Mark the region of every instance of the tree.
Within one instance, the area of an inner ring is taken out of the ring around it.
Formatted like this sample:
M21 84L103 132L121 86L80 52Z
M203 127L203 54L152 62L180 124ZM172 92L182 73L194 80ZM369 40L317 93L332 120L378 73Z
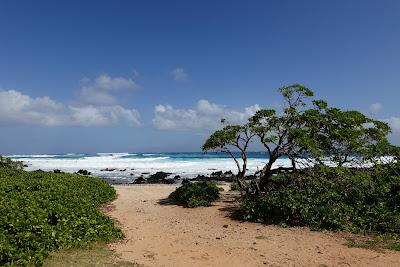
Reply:
M237 167L238 171L236 175L236 180L241 188L241 189L246 190L247 188L245 181L245 176L247 165L247 150L249 145L251 141L255 135L255 133L251 131L250 127L246 124L247 125L227 125L221 129L216 131L207 139L202 148L203 151L216 151L225 153L229 155L234 161ZM241 164L239 159L235 155L235 150L240 152ZM224 123L225 119L220 121Z
M324 159L334 163L338 166L342 166L347 163L351 163L356 164L367 160L374 161L387 153L391 146L386 136L390 133L390 128L387 123L371 119L360 112L356 111L344 111L337 108L328 107L327 103L323 101L313 101L314 108L307 110L304 114L308 121L308 135L310 139L315 140L318 144L319 155L323 155ZM313 154L314 158L318 156Z
M296 168L296 158L301 155L307 152L307 146L311 146L304 141L300 142L298 141L307 136L306 127L307 122L304 118L303 114L306 106L306 99L313 96L313 92L308 88L299 84L281 87L279 90L284 97L285 103L282 114L278 114L275 110L269 109L265 109L257 111L254 116L249 118L249 124L251 129L255 132L268 154L268 160L266 164L260 172L260 188L265 186L268 178L274 173L281 171L294 171ZM287 156L291 161L291 167L287 168L282 167L274 170L272 168L273 164L282 156Z
M255 136L266 150L268 155L267 162L258 175L257 191L263 191L272 175L278 172L295 172L299 164L304 164L300 167L308 167L318 164L334 164L338 166L343 166L348 163L369 161L375 163L381 163L382 156L392 155L395 150L398 156L399 149L390 144L386 136L390 133L390 127L386 123L369 118L357 111L344 111L340 109L329 107L325 101L320 100L308 101L313 95L312 90L300 84L286 85L279 89L284 99L284 106L280 113L272 109L263 109L256 112L245 125L228 125L212 134L203 146L203 150L216 150L227 153L233 158L238 168L238 181L242 181L246 170L247 160L246 154L249 143ZM291 161L291 166L272 169L273 165L280 157L288 157ZM242 167L232 152L232 148L240 150L243 163Z

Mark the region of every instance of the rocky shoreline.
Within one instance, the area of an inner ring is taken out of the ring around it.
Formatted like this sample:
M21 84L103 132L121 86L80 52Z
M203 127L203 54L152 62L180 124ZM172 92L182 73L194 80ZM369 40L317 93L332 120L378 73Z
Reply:
M138 176L136 177L131 173L132 180L127 182L122 179L112 178L98 177L106 181L111 184L182 184L189 183L192 181L217 181L232 182L235 178L235 174L231 171L215 171L208 175L200 174L194 177L182 177L176 174L168 172L159 171L152 174L149 172L143 172ZM125 172L129 169L106 168L101 170L103 172ZM87 170L81 169L74 173L85 176L89 176L93 174ZM54 170L50 172L57 173L62 173L64 172L58 169L54 169ZM33 172L46 172L40 169ZM248 176L247 178L252 178L252 176Z

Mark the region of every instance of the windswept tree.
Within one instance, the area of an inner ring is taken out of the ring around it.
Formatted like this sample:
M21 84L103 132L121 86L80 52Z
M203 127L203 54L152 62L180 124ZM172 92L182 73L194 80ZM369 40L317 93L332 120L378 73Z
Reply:
M392 150L392 146L388 140L387 137L390 132L390 128L387 123L369 118L360 112L351 110L345 111L335 108L329 107L325 101L313 101L314 108L306 111L303 115L307 118L308 138L314 140L318 145L319 155L323 155L323 159L333 163L338 166L342 166L350 163L355 164L365 162L366 160L373 161L379 160L380 157ZM314 158L319 158L314 154Z
M281 87L279 90L284 98L285 102L283 110L281 114L277 114L276 110L268 109L263 109L256 112L255 115L249 118L249 127L254 131L267 152L268 156L267 162L259 174L261 187L265 186L268 178L275 173L279 171L294 171L296 168L296 158L308 152L313 144L308 143L307 133L306 121L303 114L307 105L306 99L313 96L313 92L308 88L299 84ZM272 169L274 163L280 158L285 156L291 160L291 167L286 168L282 167L276 169Z
M240 187L244 190L246 190L245 176L247 167L247 150L251 141L255 135L255 133L251 131L250 127L246 124L247 125L227 125L221 129L216 131L207 139L202 148L203 151L213 151L222 152L228 154L234 161L237 167L236 179ZM239 159L234 152L239 152L240 156ZM221 122L223 123L226 121L222 118Z
M279 90L284 99L284 105L282 111L278 112L272 109L263 109L258 111L251 117L246 125L228 125L212 134L203 146L203 150L215 150L227 153L233 158L238 168L238 182L242 186L247 163L246 151L250 142L254 137L263 145L268 155L267 162L258 175L258 190L263 191L272 175L278 172L289 171L293 172L299 167L305 167L317 164L333 163L338 166L342 166L353 161L363 162L367 159L371 162L379 162L381 157L400 150L390 144L387 138L390 128L386 123L369 118L357 111L344 111L340 109L329 107L325 101L319 100L310 101L314 93L308 88L299 84L281 87ZM290 167L273 168L274 163L281 157L287 157L292 162ZM242 166L231 150L236 149L241 152Z

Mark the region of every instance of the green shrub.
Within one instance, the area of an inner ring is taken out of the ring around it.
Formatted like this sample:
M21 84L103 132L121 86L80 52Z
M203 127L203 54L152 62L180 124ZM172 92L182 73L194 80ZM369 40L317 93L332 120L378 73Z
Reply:
M230 191L241 191L242 189L237 181L235 181L230 184ZM246 188L250 188L252 186L253 182L254 181L244 181L245 188L243 189L245 192Z
M233 191L240 191L241 189L239 183L236 181L235 181L231 183L230 186L230 190Z
M212 202L218 199L219 195L220 188L214 183L210 182L198 182L196 183L192 183L183 185L175 190L175 191L171 193L169 197L179 203L191 208L201 206L210 206Z
M19 169L23 169L23 163L20 161L11 160L11 159L0 155L0 168L8 168Z
M314 229L324 229L357 232L370 232L400 234L400 178L398 174L400 169L382 168L373 170L363 170L339 168L324 168L305 171L297 173L273 176L268 183L265 194L250 196L241 204L240 213L243 219L253 221L284 225L308 226Z
M0 265L40 265L45 257L52 251L60 248L77 247L83 246L93 241L107 241L122 237L122 232L114 226L112 220L97 210L100 204L113 200L116 196L115 190L105 182L97 178L80 176L75 174L63 174L28 172L20 170L5 168L0 168Z

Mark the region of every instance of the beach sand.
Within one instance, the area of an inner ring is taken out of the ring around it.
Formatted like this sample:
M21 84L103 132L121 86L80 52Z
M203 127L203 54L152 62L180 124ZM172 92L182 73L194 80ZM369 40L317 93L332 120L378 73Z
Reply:
M232 210L237 204L236 200L237 193L225 191L220 201L216 202L214 206L191 209L173 205L164 199L177 187L173 185L147 185L129 186L114 186L119 196L106 211L121 227L126 235L125 239L119 242L110 244L109 247L123 259L137 263L144 266L317 266L400 266L400 252L386 250L382 251L377 251L358 248L350 248L345 245L346 241L342 234L310 231L306 228L284 228L234 220L230 216Z

